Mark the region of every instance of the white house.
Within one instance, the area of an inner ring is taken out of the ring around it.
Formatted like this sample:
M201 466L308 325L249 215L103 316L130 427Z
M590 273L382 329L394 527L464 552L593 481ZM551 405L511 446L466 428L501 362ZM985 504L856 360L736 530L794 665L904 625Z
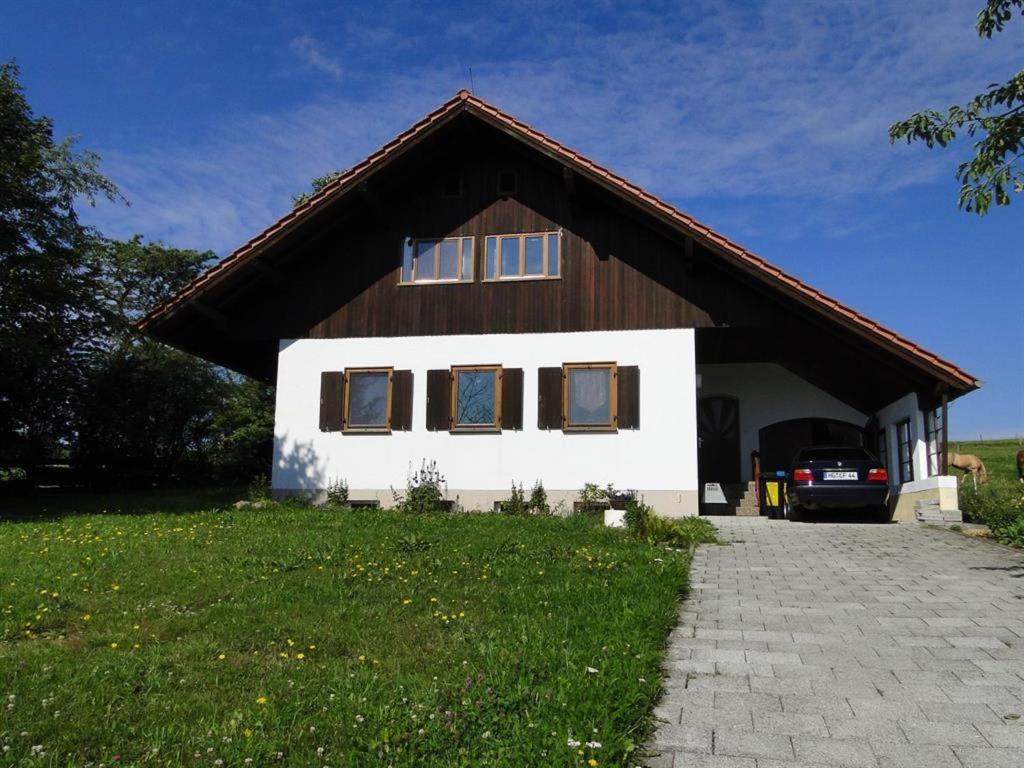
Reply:
M543 482L551 502L572 502L587 481L637 491L662 514L689 515L720 509L704 503L707 483L718 483L734 505L758 473L784 469L797 447L821 444L864 444L887 462L897 518L912 517L912 500L931 496L955 506L955 483L944 475L947 402L978 387L975 377L800 281L629 182L467 92L461 92L154 309L138 326L156 339L277 385L273 487L279 493L321 492L334 480L346 479L353 499L389 504L411 469L433 460L447 479L450 497L466 508L487 508L507 497L512 483Z

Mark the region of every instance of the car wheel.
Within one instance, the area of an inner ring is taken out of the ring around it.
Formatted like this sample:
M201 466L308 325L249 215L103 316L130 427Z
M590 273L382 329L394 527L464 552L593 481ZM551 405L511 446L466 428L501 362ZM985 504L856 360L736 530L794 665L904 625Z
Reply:
M783 516L790 521L796 522L800 520L800 509L797 507L792 507L787 501L784 508Z

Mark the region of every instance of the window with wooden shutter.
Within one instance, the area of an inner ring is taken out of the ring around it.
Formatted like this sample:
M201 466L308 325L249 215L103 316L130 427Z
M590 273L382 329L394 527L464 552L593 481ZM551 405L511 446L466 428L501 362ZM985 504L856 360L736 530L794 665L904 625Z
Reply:
M562 428L566 431L597 432L616 431L618 424L617 364L613 363L568 363L563 365Z
M450 387L450 423L452 431L494 431L502 429L502 410L503 370L501 365L480 365L478 366L455 366L451 368Z
M562 426L562 384L563 372L561 366L557 367L543 367L538 369L538 429L547 430L560 430Z
M395 370L393 374L392 397L392 412L391 425L393 431L407 431L412 430L413 412L413 374L411 370Z
M344 375L344 387L342 427L343 431L354 433L385 433L391 431L393 375L392 368L346 368Z
M320 406L320 430L325 432L340 431L342 427L342 420L344 393L344 372L321 372Z
M640 400L639 391L640 381L639 368L635 366L618 366L618 428L634 430L640 428Z
M523 389L524 373L522 369L513 369L505 368L502 373L501 396L502 409L501 420L501 429L506 430L521 430L523 426Z
M426 408L427 424L427 429L431 431L450 430L450 384L451 372L447 369L427 371L427 404Z

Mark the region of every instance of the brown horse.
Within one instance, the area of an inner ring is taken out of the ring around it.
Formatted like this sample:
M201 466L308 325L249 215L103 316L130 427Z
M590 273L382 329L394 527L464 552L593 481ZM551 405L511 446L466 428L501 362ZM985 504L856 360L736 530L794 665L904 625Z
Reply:
M947 460L948 466L957 468L969 473L976 484L980 482L983 484L988 482L987 471L981 459L974 455L970 454L960 454L951 452L947 454Z
M1024 450L1019 450L1016 455L1016 460L1019 482L1024 483Z

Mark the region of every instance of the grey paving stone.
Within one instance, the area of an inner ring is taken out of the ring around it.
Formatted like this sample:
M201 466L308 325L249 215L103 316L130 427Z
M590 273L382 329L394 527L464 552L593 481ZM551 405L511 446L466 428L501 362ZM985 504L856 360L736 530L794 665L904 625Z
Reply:
M655 708L661 722L653 743L675 740L656 768L818 768L846 765L876 768L980 768L1006 766L1024 768L1024 726L1002 716L1024 713L1024 580L1007 579L1008 568L1024 564L1022 555L965 538L912 525L889 526L812 524L722 518L714 521L730 546L698 548L693 562L691 595L680 610L680 626L670 634L665 667L665 695ZM705 739L714 731L713 752Z
M770 733L723 728L715 730L715 740L714 753L729 756L783 759L792 758L794 754L790 736Z
M827 764L839 768L875 768L876 764L875 754L867 740L855 739L824 738L808 736L794 736L793 745L797 759L806 762Z
M964 768L1020 768L1024 763L1024 749L1008 749L992 747L985 748L965 747L954 747L954 751Z
M961 768L961 764L952 747L942 745L898 744L887 742L872 742L872 747L876 755L877 763L880 768Z
M899 724L910 743L955 746L985 746L987 742L983 735L974 725L965 723L946 723L922 721L901 721Z

